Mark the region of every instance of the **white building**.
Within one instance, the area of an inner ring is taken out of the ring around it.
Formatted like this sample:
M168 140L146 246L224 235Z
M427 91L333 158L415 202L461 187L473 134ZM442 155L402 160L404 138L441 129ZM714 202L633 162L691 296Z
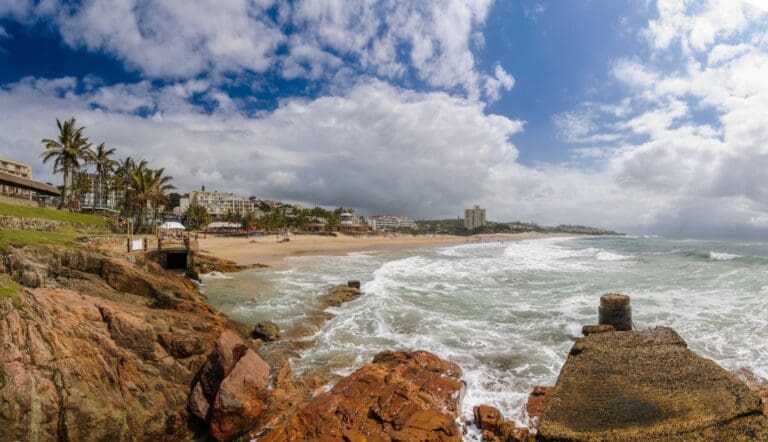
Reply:
M205 207L213 220L222 220L229 211L240 216L248 212L254 212L258 217L263 214L259 209L258 202L242 196L237 195L233 193L200 190L191 192L181 198L179 210L182 215L192 205L199 205Z
M474 207L469 209L465 209L464 225L466 229L471 230L486 225L486 210L479 207L479 205L474 205Z
M407 217L380 215L375 215L367 218L368 225L375 231L391 231L406 228L416 229L417 227L416 223L411 219Z
M86 210L112 212L114 213L119 211L119 206L124 196L123 192L118 192L112 189L109 179L103 180L96 173L87 173L90 184L90 191L84 194L81 199L81 209Z

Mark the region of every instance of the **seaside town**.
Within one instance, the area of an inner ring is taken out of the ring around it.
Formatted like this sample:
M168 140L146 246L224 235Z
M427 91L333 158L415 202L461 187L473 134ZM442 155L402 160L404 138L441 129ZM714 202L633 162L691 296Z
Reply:
M768 187L765 176L768 104L768 0L626 0L587 2L469 0L115 1L12 0L0 6L0 442L204 442L768 442Z
M617 232L582 226L563 225L546 227L531 223L511 222L505 223L491 222L486 219L486 209L477 205L464 211L464 216L453 220L415 220L403 215L382 215L360 216L351 208L328 209L318 206L312 207L215 190L206 190L205 186L183 194L174 186L172 177L166 175L163 168L152 169L146 161L119 157L116 149L101 143L94 147L74 118L57 122L59 132L56 139L45 140L44 161L52 163L54 171L61 174L63 182L58 186L32 179L32 165L0 157L0 203L56 208L71 212L95 214L111 217L126 233L157 233L163 230L193 230L207 233L230 234L256 232L332 234L336 232L351 235L385 234L424 235L453 235L462 236L493 233L538 232L613 235Z

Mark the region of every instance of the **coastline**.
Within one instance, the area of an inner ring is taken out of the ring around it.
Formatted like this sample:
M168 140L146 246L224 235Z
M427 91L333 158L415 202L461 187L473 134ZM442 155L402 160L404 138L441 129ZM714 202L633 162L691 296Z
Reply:
M541 238L571 237L578 235L568 234L551 234L534 232L510 233L476 235L471 237L449 236L375 236L357 237L342 235L335 237L315 235L292 235L289 242L280 242L281 236L268 236L256 238L215 236L211 235L199 239L200 251L235 263L241 266L253 266L259 264L274 267L285 265L285 258L305 256L336 256L354 252L407 250L439 245L457 245L461 244L506 241L517 241Z

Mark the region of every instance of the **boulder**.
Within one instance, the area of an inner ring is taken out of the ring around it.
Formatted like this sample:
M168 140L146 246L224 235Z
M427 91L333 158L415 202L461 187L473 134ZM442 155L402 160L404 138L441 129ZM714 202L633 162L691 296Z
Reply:
M189 396L188 404L190 412L205 423L209 428L211 436L218 440L229 439L249 431L265 408L266 389L268 388L270 367L238 336L230 330L224 330L217 341L206 362L201 370Z
M331 441L398 440L440 441L461 441L461 433L456 422L460 398L464 385L459 367L430 353L422 351L410 352L383 352L375 357L373 363L364 366L339 382L329 391L318 395L299 410L288 417L260 440L267 441L317 440Z
M350 287L346 285L341 285L333 287L327 294L320 296L321 308L334 307L339 307L344 303L354 299L360 295L360 291L358 288Z
M527 428L518 428L514 422L510 420L506 420L497 408L486 405L475 406L473 410L475 425L483 432L483 441L494 442L533 442L534 438L529 432Z
M768 439L768 420L761 412L759 398L740 380L714 363L691 352L682 338L670 328L659 327L641 332L619 331L590 334L578 340L573 346L538 425L538 438L542 441L568 441L707 440L747 441Z
M278 339L280 335L280 330L278 326L274 323L270 321L262 321L257 323L250 335L250 337L256 339L260 339L266 342L270 342L274 341Z

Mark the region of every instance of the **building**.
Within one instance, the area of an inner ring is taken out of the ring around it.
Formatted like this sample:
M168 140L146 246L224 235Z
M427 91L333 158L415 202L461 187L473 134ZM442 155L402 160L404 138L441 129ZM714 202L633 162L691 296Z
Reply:
M465 209L464 227L469 230L472 230L479 227L486 225L486 209L481 209L478 205L474 205L474 207L469 209Z
M107 212L115 213L119 212L119 207L124 196L123 192L119 192L114 190L109 180L102 180L96 173L86 173L90 187L89 191L83 194L80 200L80 206L83 210Z
M32 168L30 165L6 159L0 158L0 201L12 203L31 205L46 204L51 198L61 196L59 191L56 187L32 179Z
M362 218L354 214L350 213L340 213L340 220L338 228L339 232L350 233L368 233L368 226L363 222Z
M367 217L367 222L373 231L379 232L401 230L399 229L407 228L416 229L417 227L416 223L411 219L407 217L380 215Z
M205 207L213 221L223 220L226 214L231 212L239 216L249 212L254 212L259 217L263 214L259 209L258 201L231 193L201 190L191 192L181 198L179 208L182 215L192 205L199 205Z

